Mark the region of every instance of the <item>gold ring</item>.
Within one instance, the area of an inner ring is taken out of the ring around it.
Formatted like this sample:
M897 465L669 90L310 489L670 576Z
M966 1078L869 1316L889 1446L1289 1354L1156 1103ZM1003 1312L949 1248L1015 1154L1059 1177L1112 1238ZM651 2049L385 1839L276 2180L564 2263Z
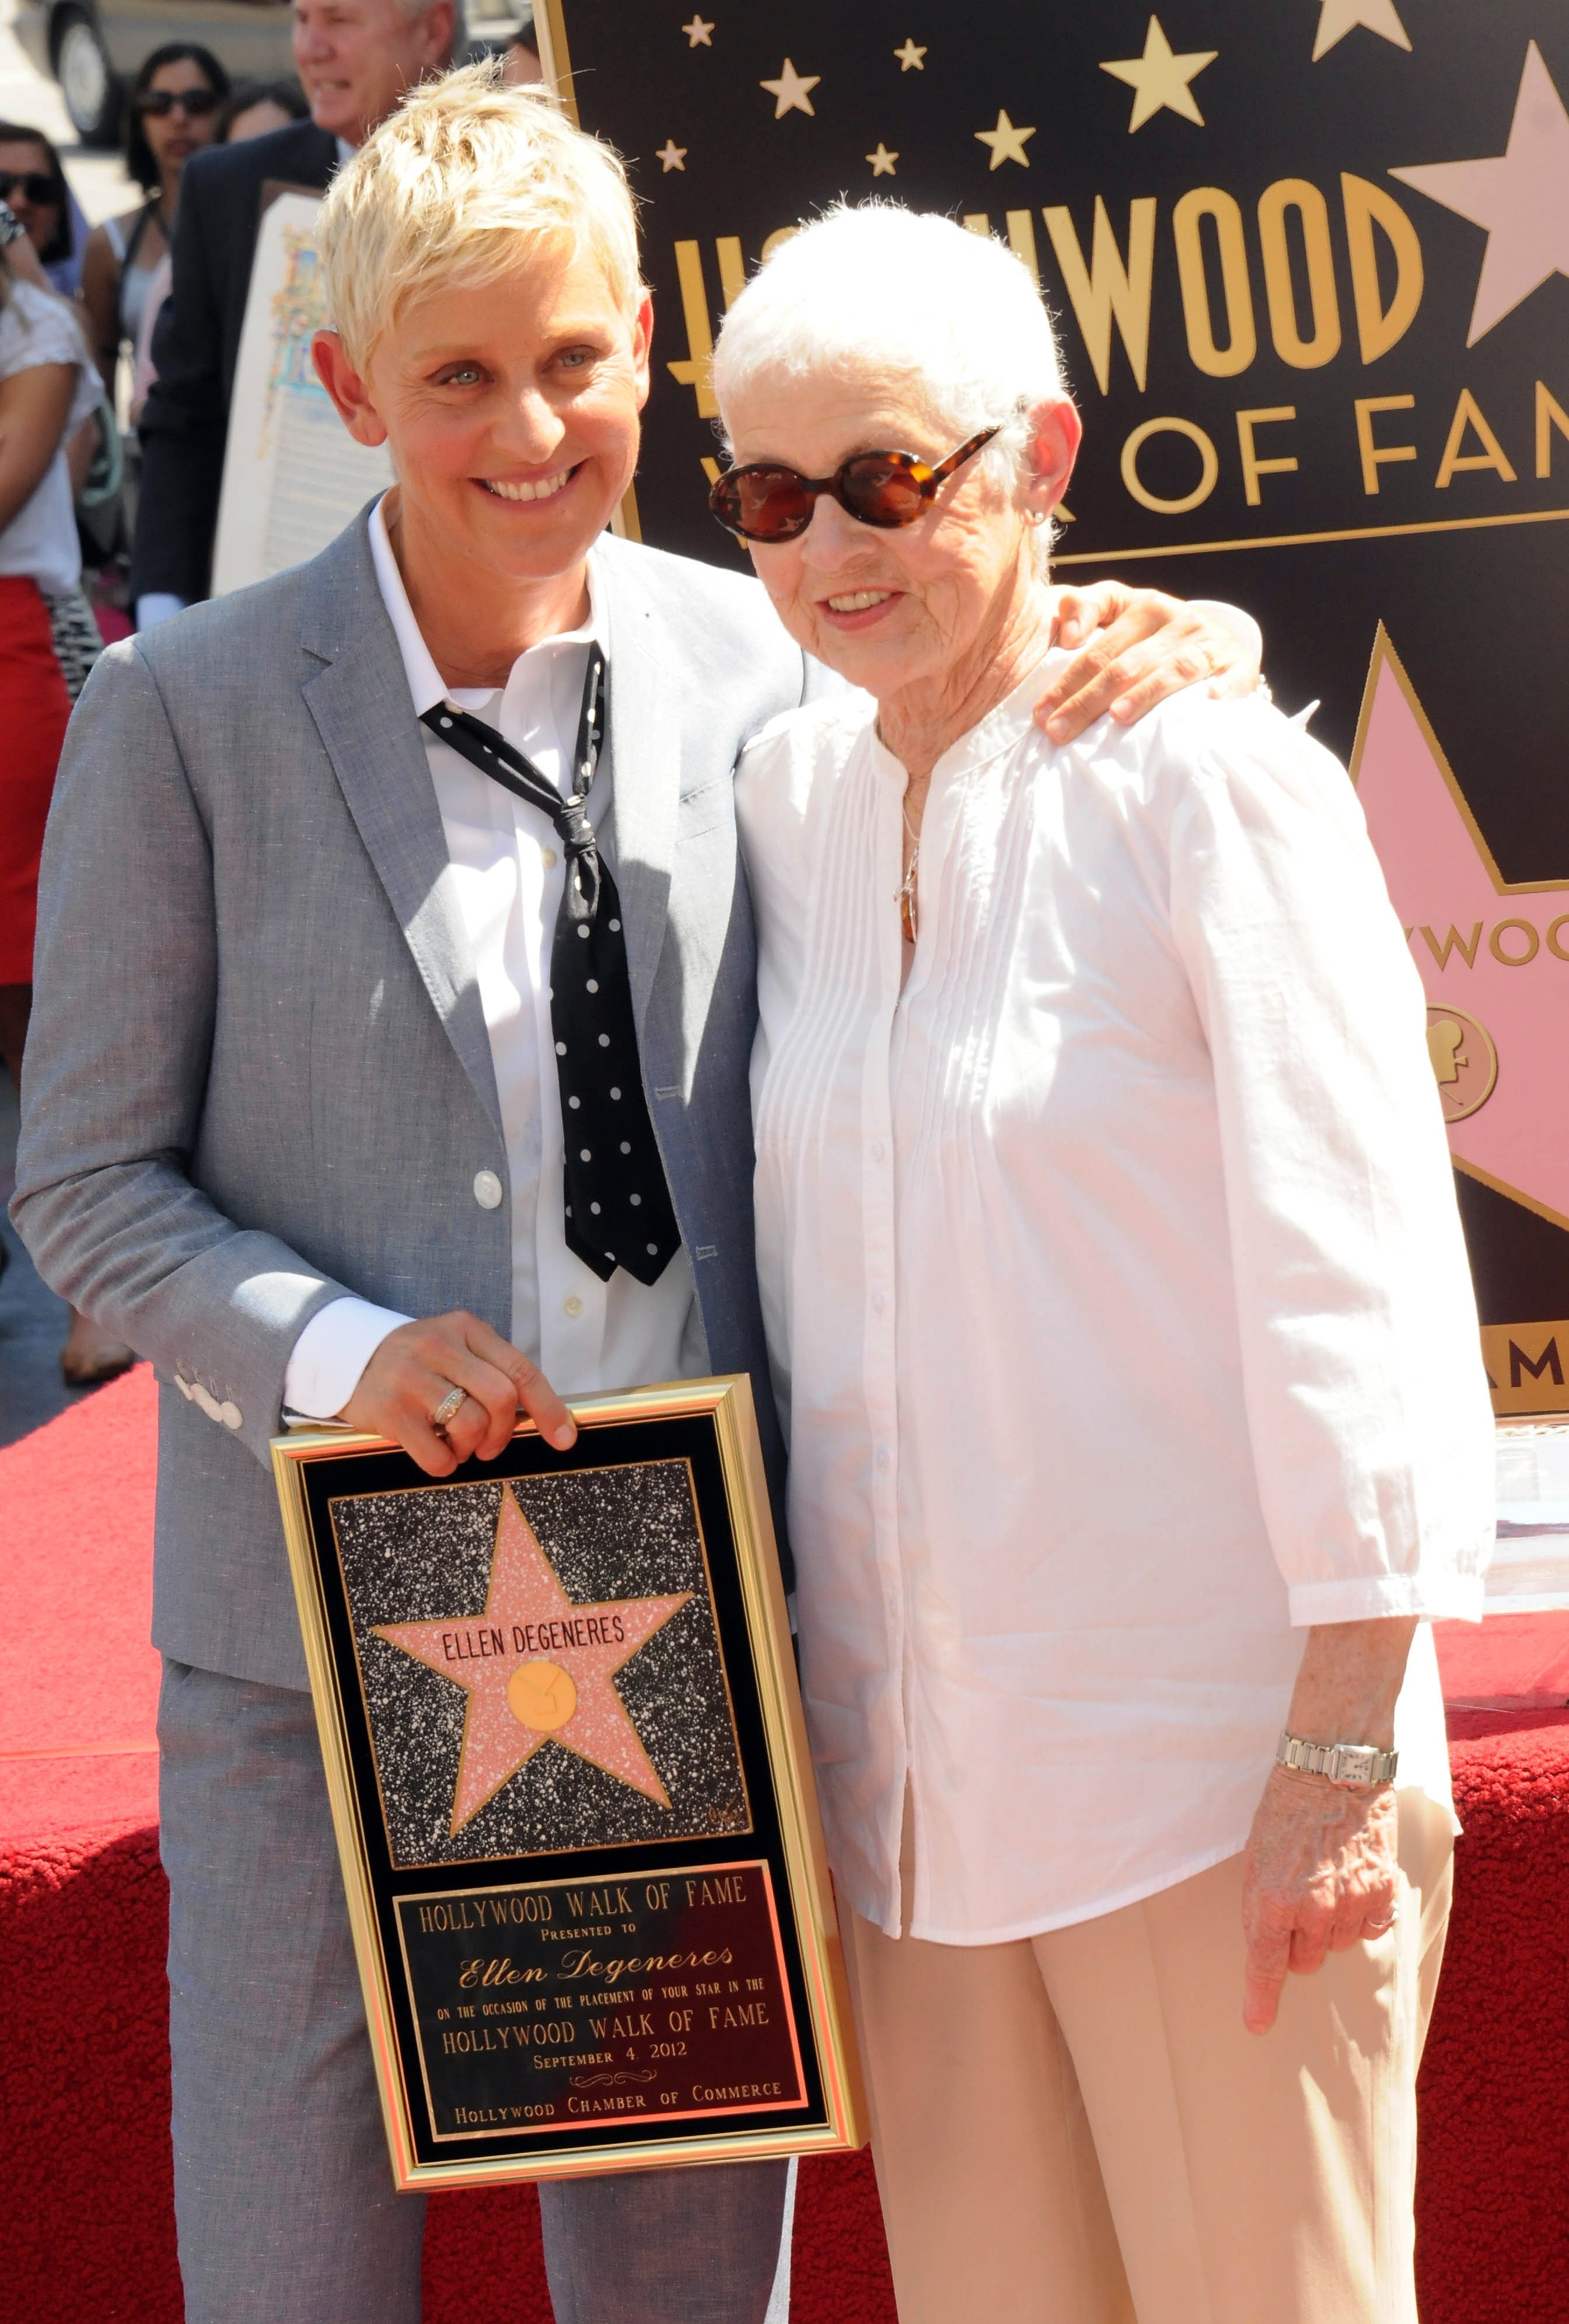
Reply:
M430 1416L430 1426L438 1434L444 1431L448 1424L455 1416L466 1400L467 1391L454 1385Z

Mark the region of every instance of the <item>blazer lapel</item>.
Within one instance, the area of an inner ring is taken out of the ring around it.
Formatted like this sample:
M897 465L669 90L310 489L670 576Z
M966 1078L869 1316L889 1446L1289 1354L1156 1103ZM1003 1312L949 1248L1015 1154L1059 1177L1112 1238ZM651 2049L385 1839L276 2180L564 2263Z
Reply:
M663 630L614 541L601 540L593 552L594 586L609 605L609 696L608 742L612 784L612 813L608 837L625 924L635 1022L642 1033L665 937L674 850L680 782L678 701L662 654Z
M500 1134L501 1120L489 1039L474 972L455 898L445 836L397 642L377 586L362 517L315 562L301 642L319 667L301 690L353 818L434 1007L463 1067Z

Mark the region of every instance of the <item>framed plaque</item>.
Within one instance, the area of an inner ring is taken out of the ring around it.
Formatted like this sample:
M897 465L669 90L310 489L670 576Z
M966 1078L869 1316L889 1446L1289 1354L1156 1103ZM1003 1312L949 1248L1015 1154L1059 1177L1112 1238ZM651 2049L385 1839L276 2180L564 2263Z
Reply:
M433 1481L397 1445L326 1426L274 1440L273 1456L394 2174L400 2190L844 2150L863 2143L858 2068L748 1380L738 1376L575 1402L577 1443L563 1454L522 1424L500 1458Z

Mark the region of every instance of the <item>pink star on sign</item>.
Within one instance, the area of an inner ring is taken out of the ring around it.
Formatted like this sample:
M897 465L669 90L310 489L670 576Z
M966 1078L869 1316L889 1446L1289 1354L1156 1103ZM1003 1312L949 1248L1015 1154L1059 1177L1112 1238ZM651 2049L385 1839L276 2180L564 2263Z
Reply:
M469 1697L450 1830L454 1837L546 1740L553 1740L666 1808L671 1801L610 1679L688 1600L692 1593L588 1603L570 1601L509 1486L503 1489L486 1603L482 1615L375 1626L375 1633L467 1692Z
M1355 774L1359 797L1389 890L1427 993L1441 1092L1456 1082L1449 1056L1457 1034L1467 1039L1466 1062L1475 1071L1463 1019L1482 1026L1497 1053L1496 1082L1474 1111L1447 1123L1451 1150L1459 1167L1562 1225L1569 1226L1569 1143L1563 1135L1561 1109L1550 1100L1569 1041L1569 882L1511 887L1502 878L1390 641L1381 627L1374 653ZM1470 1084L1482 1095L1486 1076Z

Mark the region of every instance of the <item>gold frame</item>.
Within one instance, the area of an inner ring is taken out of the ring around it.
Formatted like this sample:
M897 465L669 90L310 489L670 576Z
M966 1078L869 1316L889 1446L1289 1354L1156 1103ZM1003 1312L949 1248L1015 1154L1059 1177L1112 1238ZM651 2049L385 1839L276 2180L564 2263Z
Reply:
M494 2184L659 2167L852 2151L866 2144L866 2109L839 1932L814 1788L749 1379L739 1374L578 1399L570 1406L581 1428L601 1431L660 1418L712 1417L722 1472L807 2000L807 2024L796 2028L803 2050L809 2034L822 2084L826 2123L812 2131L789 2128L574 2148L568 2153L420 2161L394 2019L390 1976L373 1903L364 1833L351 1770L348 1735L308 1517L304 1471L320 1458L399 1451L390 1441L330 1425L297 1430L272 1441L272 1458L392 2171L399 2191ZM534 1436L534 1423L524 1421L514 1434Z

